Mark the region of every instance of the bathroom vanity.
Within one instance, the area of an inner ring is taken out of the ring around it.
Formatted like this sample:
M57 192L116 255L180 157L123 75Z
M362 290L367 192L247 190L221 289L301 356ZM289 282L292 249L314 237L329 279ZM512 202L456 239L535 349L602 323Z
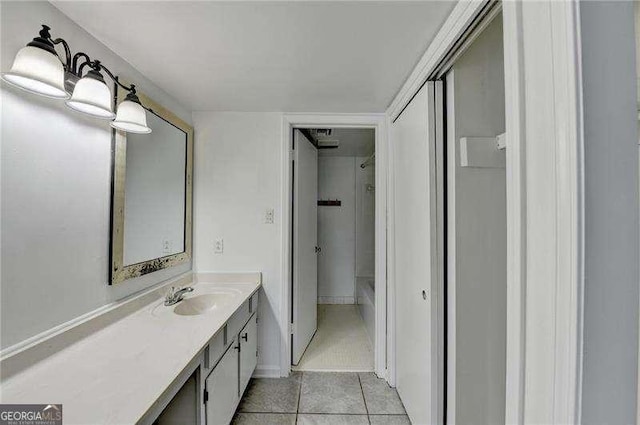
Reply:
M65 424L167 424L171 423L228 424L257 364L258 291L261 286L261 273L216 274L207 273L190 276L185 280L195 288L181 302L168 307L164 305L164 295L173 282L126 302L107 313L113 317L97 316L80 325L84 330L71 329L13 356L24 356L20 362L15 359L3 360L2 403L62 403ZM28 358L43 358L25 367ZM127 303L134 303L135 310L131 312ZM62 348L41 355L56 346Z

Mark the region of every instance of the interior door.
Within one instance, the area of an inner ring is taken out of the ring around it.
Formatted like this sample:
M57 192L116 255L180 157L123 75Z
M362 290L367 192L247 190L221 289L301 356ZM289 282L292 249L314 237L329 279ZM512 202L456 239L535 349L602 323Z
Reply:
M297 128L294 132L294 147L295 157L294 161L293 232L293 286L292 297L293 305L292 364L297 365L316 331L317 327L317 197L318 183L317 150L311 143Z
M394 165L395 217L396 347L396 379L397 389L412 423L421 425L442 423L442 418L439 399L440 371L438 350L439 324L437 319L439 294L438 285L436 213L435 120L435 87L433 82L427 82L392 125L393 157Z

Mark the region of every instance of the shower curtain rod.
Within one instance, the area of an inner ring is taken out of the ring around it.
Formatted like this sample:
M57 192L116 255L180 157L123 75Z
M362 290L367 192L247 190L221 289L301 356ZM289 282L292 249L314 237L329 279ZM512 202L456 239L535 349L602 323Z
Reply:
M360 167L364 169L365 168L375 159L375 153L374 153L364 161L360 166Z

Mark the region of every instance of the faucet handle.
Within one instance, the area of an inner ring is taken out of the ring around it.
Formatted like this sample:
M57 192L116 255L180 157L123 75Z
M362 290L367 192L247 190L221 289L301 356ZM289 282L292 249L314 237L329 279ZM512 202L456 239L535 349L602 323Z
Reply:
M178 288L174 286L171 286L168 290L166 294L166 299L173 299Z

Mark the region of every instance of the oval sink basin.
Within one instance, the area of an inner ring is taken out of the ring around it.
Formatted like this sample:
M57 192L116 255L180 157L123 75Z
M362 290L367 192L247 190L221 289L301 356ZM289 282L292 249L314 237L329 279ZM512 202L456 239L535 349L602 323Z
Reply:
M188 316L203 314L219 306L224 304L234 297L234 294L230 293L217 293L215 294L204 294L195 296L190 298L186 298L177 305L173 310L176 314Z

